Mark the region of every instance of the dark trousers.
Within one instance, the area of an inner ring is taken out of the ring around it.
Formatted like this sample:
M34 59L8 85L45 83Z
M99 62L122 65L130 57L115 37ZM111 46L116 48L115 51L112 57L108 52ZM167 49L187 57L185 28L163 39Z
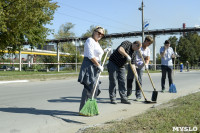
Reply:
M119 92L122 102L123 100L127 100L127 98L125 84L125 67L119 67L112 62L110 60L107 66L109 74L109 93L110 99L111 101L115 101L116 99L116 89L117 83L118 81Z
M166 74L168 74L169 86L170 88L170 86L173 82L172 75L173 67L161 65L162 72L161 85L162 89L165 89L165 84Z
M133 87L132 86L134 78L134 76L133 72L130 67L130 65L128 65L128 69L127 80L127 96L130 96L132 93L132 89ZM142 79L143 73L143 69L136 68L137 73L138 75L138 79L141 86L142 86ZM141 97L141 91L137 82L136 80L135 82L136 86L136 90L135 93L136 97Z

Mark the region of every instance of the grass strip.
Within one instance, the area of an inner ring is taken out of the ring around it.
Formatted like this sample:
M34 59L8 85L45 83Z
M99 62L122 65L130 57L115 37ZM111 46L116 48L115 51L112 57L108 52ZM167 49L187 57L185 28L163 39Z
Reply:
M0 71L0 81L11 80L40 80L57 79L74 79L72 78L76 79L78 78L79 72L75 73L74 71L69 71L53 72L31 72L21 71L23 72L17 71ZM102 75L106 75L108 74L107 72L103 72Z
M173 132L173 127L191 127L192 130L194 126L198 128L198 131L195 132L200 132L200 92L192 94L191 94L171 101L167 103L151 109L149 110L145 113L138 116L133 117L120 121L115 121L109 122L99 127L95 127L89 128L84 130L83 133L136 133L144 133L142 132L149 133L166 133Z

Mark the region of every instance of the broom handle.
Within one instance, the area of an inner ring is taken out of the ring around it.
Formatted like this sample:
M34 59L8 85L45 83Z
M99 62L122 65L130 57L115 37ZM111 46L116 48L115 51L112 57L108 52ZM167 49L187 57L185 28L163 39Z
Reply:
M147 100L145 96L142 88L138 80L138 76L136 74L135 70L134 70L132 65L130 60L129 64L131 68L131 69L133 72L139 87L142 92L143 95L145 99L146 102Z
M174 68L173 75L174 77L175 73L175 65L176 55L174 58L174 66L173 70ZM175 55L176 53L176 46L175 48Z
M94 98L94 95L96 91L97 86L99 79L99 78L101 74L101 70L97 78L95 86L93 90L92 99ZM107 51L102 65L103 67L106 60L107 56L109 52L110 51Z
M153 87L154 91L156 91L155 87L149 72L147 68L146 69L146 64L145 66L146 70L148 74L150 80ZM145 64L145 62L143 57L140 51L141 50L138 50L140 55L142 59L144 64Z

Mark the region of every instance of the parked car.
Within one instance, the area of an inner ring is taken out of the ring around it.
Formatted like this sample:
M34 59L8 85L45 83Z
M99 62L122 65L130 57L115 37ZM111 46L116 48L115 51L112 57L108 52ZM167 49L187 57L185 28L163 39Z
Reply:
M14 71L18 71L20 69L17 67L13 67L15 66L11 67L11 70Z
M48 70L52 71L56 71L58 69L55 67L53 67Z
M57 68L55 67L53 67L48 70L52 71L57 71ZM61 66L59 70L62 71L66 69L68 67L63 67Z
M4 67L3 65L1 69L8 71L12 70L11 69L11 67L9 66L4 65Z

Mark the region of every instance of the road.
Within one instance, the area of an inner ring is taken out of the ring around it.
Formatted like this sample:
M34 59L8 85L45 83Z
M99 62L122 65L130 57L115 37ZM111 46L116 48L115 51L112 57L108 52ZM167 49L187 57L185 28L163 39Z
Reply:
M83 129L86 127L94 125L102 124L102 123L114 120L120 120L128 117L137 115L144 112L153 106L155 106L154 104L146 104L142 102L137 102L133 100L135 97L133 94L130 100L133 103L130 105L120 104L119 94L117 91L118 104L114 105L110 104L108 92L108 77L105 76L100 78L102 82L101 87L102 92L98 99L98 104L100 115L92 117L84 117L78 115L78 111L80 100L80 98L83 86L77 82L77 79L73 79L67 80L64 79L60 80L55 80L39 81L20 83L13 83L1 84L0 91L0 133L69 133L82 132L78 129ZM190 72L176 72L174 79L178 93L163 93L159 92L157 101L157 105L164 103L172 99L192 93L200 90L200 71L192 71ZM153 89L148 78L147 74L144 74L143 82L143 86L144 92L148 100L152 99L151 98L152 92ZM161 73L156 73L151 75L157 90L160 91ZM166 85L167 87L168 82L167 80Z

